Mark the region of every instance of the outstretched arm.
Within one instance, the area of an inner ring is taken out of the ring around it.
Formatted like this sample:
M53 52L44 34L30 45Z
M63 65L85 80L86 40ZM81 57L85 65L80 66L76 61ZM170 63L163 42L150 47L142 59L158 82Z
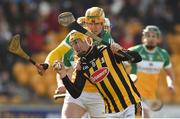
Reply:
M113 55L114 53L117 60L118 61L130 61L132 63L136 63L141 61L142 59L138 52L127 50L125 49L117 43L112 43L110 46L110 48L113 53ZM131 61L130 59L131 57ZM120 51L122 52L119 52Z
M133 59L131 62L132 63L138 63L138 62L142 61L142 59L138 52L134 51L126 50L124 50L124 52L131 56ZM129 58L122 55L123 56L117 55L115 53L115 57L117 61L129 61Z
M174 72L173 74L173 69L171 68L167 68L169 69L165 69L165 70L167 74L166 79L167 83L170 93L174 95L175 93L174 84L173 83L175 79Z

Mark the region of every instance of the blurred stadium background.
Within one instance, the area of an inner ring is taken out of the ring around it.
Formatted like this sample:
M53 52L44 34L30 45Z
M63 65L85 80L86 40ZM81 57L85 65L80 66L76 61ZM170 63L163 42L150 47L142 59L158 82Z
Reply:
M164 72L162 72L159 88L159 93L161 98L165 104L164 108L159 112L153 113L154 117L180 117L180 113L178 112L180 109L180 62L179 64L180 56L180 0L0 0L0 118L7 117L59 117L63 100L55 101L53 99L53 95L56 88L56 83L55 74L50 68L42 77L38 75L35 67L27 62L9 53L6 49L7 43L13 34L19 33L22 38L21 40L23 49L31 55L36 62L42 63L49 52L59 44L67 34L69 30L59 25L57 21L57 17L61 12L68 11L72 12L76 18L84 15L87 8L94 6L98 6L103 8L106 14L106 17L110 18L112 26L112 35L117 42L124 47L127 48L137 44L141 43L141 32L145 25L149 25L151 24L156 25L162 30L163 38L160 47L167 49L170 54L173 65L173 67L176 77L175 86L177 94L173 97L168 95Z

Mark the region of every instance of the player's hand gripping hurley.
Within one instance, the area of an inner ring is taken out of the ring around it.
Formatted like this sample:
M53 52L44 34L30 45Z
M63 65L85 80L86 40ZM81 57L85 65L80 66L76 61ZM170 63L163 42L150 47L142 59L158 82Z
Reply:
M17 34L15 35L11 38L7 48L9 52L13 53L13 54L17 55L22 58L29 61L30 62L34 65L35 65L38 70L41 68L38 64L37 66L37 63L33 60L32 59L22 48L20 42L20 36L21 35ZM42 69L47 69L47 67L45 66L41 66L44 68Z
M9 43L8 46L8 51L10 51L10 52L19 56L22 58L24 58L24 59L29 61L34 65L36 66L36 62L33 60L31 58L22 48L20 42L20 36L21 35L17 34L15 35L11 38Z

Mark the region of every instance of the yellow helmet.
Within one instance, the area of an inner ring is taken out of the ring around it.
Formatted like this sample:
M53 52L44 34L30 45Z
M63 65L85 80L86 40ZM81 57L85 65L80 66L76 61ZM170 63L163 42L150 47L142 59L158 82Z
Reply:
M70 42L71 42L77 39L84 40L88 39L87 38L87 36L77 31L75 31L71 33L70 36Z
M105 21L105 17L104 10L101 8L97 7L93 7L88 9L87 10L85 14L85 22L88 23L93 23L91 22L100 23L104 23Z

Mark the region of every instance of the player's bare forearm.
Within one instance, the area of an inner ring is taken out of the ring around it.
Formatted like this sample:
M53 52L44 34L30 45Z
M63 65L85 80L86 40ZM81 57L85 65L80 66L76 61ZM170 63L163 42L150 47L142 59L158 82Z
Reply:
M166 78L168 89L169 87L169 91L171 95L175 95L175 89L174 84L175 76L172 68L167 68L169 69L165 69L165 70L167 74Z

